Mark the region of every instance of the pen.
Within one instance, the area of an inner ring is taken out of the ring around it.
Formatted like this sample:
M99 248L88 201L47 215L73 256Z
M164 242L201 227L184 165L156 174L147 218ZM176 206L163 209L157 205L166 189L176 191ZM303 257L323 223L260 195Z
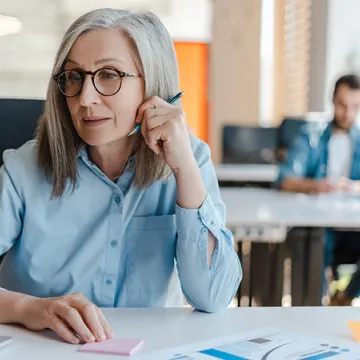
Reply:
M170 98L167 102L170 104L172 104L182 97L182 96L184 93L185 92L181 91L174 96ZM141 123L139 124L137 124L133 130L127 135L130 136L131 136L139 131L141 127Z

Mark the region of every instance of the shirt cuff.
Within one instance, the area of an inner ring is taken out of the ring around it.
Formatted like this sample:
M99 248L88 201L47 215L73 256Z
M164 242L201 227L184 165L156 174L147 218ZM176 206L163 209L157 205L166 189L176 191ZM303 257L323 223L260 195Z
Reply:
M220 239L221 235L221 228L222 226L211 198L208 194L205 200L199 209L184 209L177 205L176 206L176 222L177 226L178 240L182 242L190 241L198 244L199 249L203 255L203 263L207 268L207 255L209 231L213 234L216 240L216 245L211 259L210 268L210 272L215 271L217 264L220 250L222 246Z
M193 241L198 241L204 237L208 238L208 230L218 239L220 238L220 229L221 225L219 221L218 216L211 198L208 194L199 209L184 209L177 205L176 206L176 221L178 236L180 238L184 238Z

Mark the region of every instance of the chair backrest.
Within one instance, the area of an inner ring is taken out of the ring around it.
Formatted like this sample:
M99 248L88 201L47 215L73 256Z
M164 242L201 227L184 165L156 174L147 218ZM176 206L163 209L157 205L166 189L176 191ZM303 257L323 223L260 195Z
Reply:
M223 130L223 163L236 163L259 164L271 164L276 162L276 152L278 141L278 128L272 128L250 127L234 126L225 126Z
M279 127L279 136L278 138L279 142L278 147L284 149L288 149L292 147L296 139L300 133L302 127L307 124L307 120L300 118L284 118L284 119Z
M22 99L4 99L0 99L0 167L3 163L2 156L4 150L8 149L17 148L24 144L26 141L31 140L34 136L38 120L43 113L44 100Z

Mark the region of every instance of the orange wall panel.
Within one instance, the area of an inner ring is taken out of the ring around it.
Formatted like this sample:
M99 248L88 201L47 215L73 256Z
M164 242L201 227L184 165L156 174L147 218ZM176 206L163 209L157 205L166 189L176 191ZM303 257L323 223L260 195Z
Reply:
M179 65L180 81L181 90L185 91L182 99L183 106L186 116L188 126L194 130L192 132L206 142L208 139L208 128L207 105L208 73L208 45L203 43L181 42L175 42L175 47Z

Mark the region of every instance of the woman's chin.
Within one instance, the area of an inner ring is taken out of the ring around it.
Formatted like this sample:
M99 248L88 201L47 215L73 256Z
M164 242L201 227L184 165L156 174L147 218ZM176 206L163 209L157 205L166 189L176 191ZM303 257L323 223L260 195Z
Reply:
M115 138L113 133L111 136L102 135L101 137L100 135L94 136L95 135L89 136L90 135L84 136L79 135L85 143L90 146L100 146L105 145L121 140L129 139L127 135L128 134L121 134Z

